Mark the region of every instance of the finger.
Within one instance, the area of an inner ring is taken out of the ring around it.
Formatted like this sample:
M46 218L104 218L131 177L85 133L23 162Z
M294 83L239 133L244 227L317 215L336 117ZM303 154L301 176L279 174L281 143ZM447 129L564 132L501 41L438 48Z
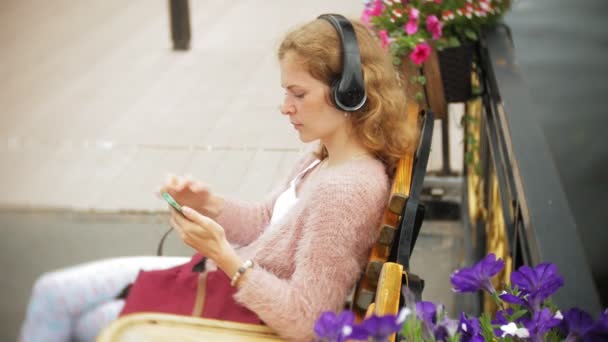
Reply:
M188 184L188 180L183 177L178 177L177 180L176 187L175 185L175 190L176 192L180 192L184 190L184 189Z
M211 219L199 213L193 209L186 206L182 206L182 213L184 214L185 218L200 225L204 227L208 225L210 223Z
M177 222L181 224L181 222L182 221L179 221L184 219L184 215L182 214L173 207L174 206L168 205L168 207L170 211L171 217L175 219L176 221Z
M174 218L171 218L170 221L171 226L173 227L182 241L184 241L187 239L187 235L186 233L180 225L176 222Z
M165 186L169 188L174 188L176 185L178 180L176 176L174 174L170 173L166 176Z
M170 222L173 227L180 232L185 234L186 232L185 226L183 221L180 220L185 220L181 214L174 209L172 207L172 212L170 218Z
M198 181L193 181L189 186L190 190L193 192L204 192L208 191L208 187L202 183Z

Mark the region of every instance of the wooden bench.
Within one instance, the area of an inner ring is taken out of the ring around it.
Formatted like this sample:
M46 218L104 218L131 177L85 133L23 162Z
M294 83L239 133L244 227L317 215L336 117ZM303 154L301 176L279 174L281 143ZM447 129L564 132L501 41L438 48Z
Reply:
M423 163L421 170L425 172L430 143L421 150L420 146L416 153L408 153L399 161L382 223L380 227L380 237L371 250L369 260L364 272L354 291L354 295L349 307L356 313L357 322L372 314L380 315L397 314L401 300L402 278L408 266L393 262L388 262L389 258L395 259L395 250L401 241L398 227L404 227L404 215L410 197L415 163ZM115 321L99 335L97 342L156 341L227 341L282 341L269 327L200 318L156 313L139 313L125 316ZM421 137L430 139L433 127L432 114L428 113L425 117L425 121ZM419 112L417 106L408 109L408 121L418 125ZM416 234L412 231L405 232L400 233L414 235L414 240L410 239L412 246L408 246L407 252L411 250ZM416 159L425 154L426 158Z

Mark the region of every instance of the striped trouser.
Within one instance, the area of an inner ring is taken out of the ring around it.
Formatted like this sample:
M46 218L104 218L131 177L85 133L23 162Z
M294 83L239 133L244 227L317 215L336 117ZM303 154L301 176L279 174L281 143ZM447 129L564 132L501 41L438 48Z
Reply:
M147 270L164 269L188 262L190 258L184 257L150 257L128 257L108 259L79 265L43 274L35 283L27 310L26 316L20 331L19 341L26 342L50 341L54 342L69 341L93 341L99 332L108 324L118 316L124 304L124 300L114 299L125 286L134 281L140 270Z

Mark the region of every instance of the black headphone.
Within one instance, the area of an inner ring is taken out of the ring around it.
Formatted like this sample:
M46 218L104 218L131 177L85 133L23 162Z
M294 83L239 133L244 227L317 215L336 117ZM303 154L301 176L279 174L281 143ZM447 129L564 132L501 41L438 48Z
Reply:
M353 112L359 110L366 103L367 97L364 85L362 71L359 48L354 28L350 21L343 16L338 14L322 14L317 18L326 20L334 26L340 38L342 45L342 74L331 83L332 98L336 106L340 109L347 112Z

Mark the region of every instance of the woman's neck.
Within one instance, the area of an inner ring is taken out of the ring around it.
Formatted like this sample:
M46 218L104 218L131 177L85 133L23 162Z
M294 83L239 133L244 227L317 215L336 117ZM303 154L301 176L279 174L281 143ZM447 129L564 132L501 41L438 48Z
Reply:
M356 141L352 135L347 135L345 131L340 133L337 133L329 139L322 139L321 142L326 148L328 153L327 162L327 166L330 167L335 166L350 161L350 160L361 159L371 156L371 153L366 149L357 141Z

